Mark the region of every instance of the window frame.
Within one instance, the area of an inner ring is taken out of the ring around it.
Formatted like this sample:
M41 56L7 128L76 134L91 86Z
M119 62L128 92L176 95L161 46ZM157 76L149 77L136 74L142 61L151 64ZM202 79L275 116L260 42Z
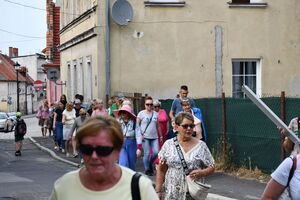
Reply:
M261 91L261 75L262 63L262 59L259 59L255 58L253 59L232 59L231 62L232 69L231 82L232 86L231 90L231 94L233 98L240 98L238 97L234 97L234 93L233 88L234 90L234 84L233 77L237 77L242 75L238 75L233 74L233 63L236 62L245 62L243 63L250 62L256 62L256 75L255 73L256 81L256 92L255 92L258 97L261 97L262 92ZM245 82L246 77L250 77L254 75L246 75L244 70L243 75L242 73L243 80L243 85ZM241 98L245 98L245 94L243 92L243 97ZM242 67L245 69L245 65Z
M185 6L186 2L182 0L146 0L148 1L144 1L144 5L147 6L158 6L175 7L181 7Z
M243 0L233 0L229 2L227 2L229 6L229 8L266 8L268 4L263 0L249 0L249 2L243 2Z

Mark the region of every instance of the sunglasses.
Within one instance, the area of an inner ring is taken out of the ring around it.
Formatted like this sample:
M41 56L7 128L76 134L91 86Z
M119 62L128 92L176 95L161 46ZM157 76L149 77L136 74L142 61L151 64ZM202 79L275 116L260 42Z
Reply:
M153 106L153 104L144 104L147 106Z
M98 146L94 147L90 145L86 144L80 144L79 147L79 149L83 155L84 154L90 156L92 155L95 150L98 156L102 156L104 157L109 155L113 152L114 148L115 147L109 146Z
M154 108L159 108L161 106L154 106Z
M188 129L188 127L192 129L195 127L195 124L184 124L179 126L183 127L183 129Z

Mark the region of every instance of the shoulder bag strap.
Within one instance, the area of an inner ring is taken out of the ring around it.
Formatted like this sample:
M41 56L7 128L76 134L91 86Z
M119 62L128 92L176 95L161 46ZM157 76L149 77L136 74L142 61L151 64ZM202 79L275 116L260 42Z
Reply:
M184 172L186 175L189 175L189 171L186 163L181 149L178 142L177 137L176 135L173 139L174 141L174 143L176 148L182 164Z
M286 187L288 187L290 182L292 178L297 165L297 155L293 156L293 158L290 158L294 161L293 162L289 175L288 180Z
M141 200L140 191L139 184L139 180L141 176L141 174L139 173L135 173L132 178L131 183L131 188L132 200Z
M152 113L150 120L147 125L145 129L142 134L143 135L144 135L146 131L152 120L154 112L153 114L153 110Z

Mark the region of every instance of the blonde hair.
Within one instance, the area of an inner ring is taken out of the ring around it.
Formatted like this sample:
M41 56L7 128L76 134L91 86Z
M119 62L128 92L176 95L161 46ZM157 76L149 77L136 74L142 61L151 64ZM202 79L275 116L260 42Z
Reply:
M83 126L79 128L77 133L76 135L76 139L80 145L81 143L82 145L82 140L86 137L91 136L95 136L101 131L107 131L112 142L114 146L117 150L121 150L123 143L123 134L122 129L119 122L117 120L110 116L106 115L99 115L88 119Z

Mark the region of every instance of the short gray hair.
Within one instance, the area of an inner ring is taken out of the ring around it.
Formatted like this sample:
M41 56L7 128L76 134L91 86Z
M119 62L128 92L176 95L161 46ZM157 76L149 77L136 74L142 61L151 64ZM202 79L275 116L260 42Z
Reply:
M159 104L157 105L161 106L161 102L157 99L156 98L153 102L153 104L156 104L154 105Z

